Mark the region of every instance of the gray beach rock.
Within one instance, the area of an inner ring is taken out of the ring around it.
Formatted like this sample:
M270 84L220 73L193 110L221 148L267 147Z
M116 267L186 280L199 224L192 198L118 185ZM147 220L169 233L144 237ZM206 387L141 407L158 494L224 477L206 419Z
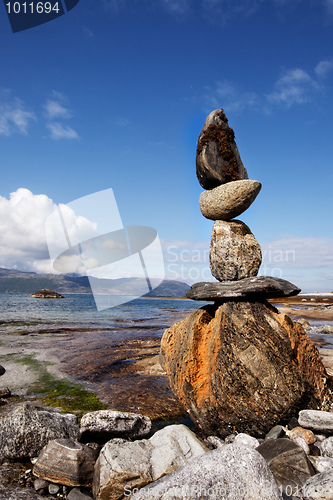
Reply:
M116 437L136 439L144 437L148 435L151 429L151 421L149 417L138 414L107 410L100 410L83 415L80 425L80 440L83 442L87 442L92 441L105 443L108 440Z
M69 493L67 496L67 500L89 500L94 497L91 496L86 493L82 493L78 488L73 488Z
M55 494L59 493L60 489L61 488L59 484L55 484L51 483L52 484L49 484L48 488L48 492L52 495L57 495Z
M229 220L238 216L248 209L257 196L261 188L261 183L253 180L240 180L227 183L201 193L199 200L199 205L201 212L207 219L216 220Z
M33 483L34 487L36 491L44 490L48 489L49 483L50 482L43 480L45 479L36 479Z
M238 220L232 221L223 221L219 220L214 223L212 232L209 256L211 273L217 280L222 282L239 280L257 275L262 261L262 257L260 245L246 224Z
M28 457L36 457L47 443L53 439L62 438L70 438L77 439L79 432L79 428L77 424L77 417L70 414L62 414L47 411L42 408L25 403L16 407L5 416L0 419L0 457L11 459L20 459Z
M258 452L251 448L240 444L230 444L209 452L202 456L192 459L189 463L160 480L145 487L131 497L134 500L179 500L183 498L188 498L192 500L219 500L223 499L230 500L277 500L282 498L273 476L265 460Z
M313 410L308 409L299 411L299 416L298 421L300 426L310 429L314 431L320 431L326 433L333 433L333 413L325 411Z
M208 443L209 447L212 447L210 448L215 449L225 445L226 443L220 438L216 436L208 436L205 441L206 442Z
M241 444L245 446L248 446L255 449L260 445L259 441L255 438L245 433L240 433L236 435L234 440L233 442L237 444Z
M275 439L282 438L285 434L285 429L284 427L280 425L276 425L266 434L265 439Z
M132 488L139 488L167 474L184 465L187 461L205 453L207 448L185 425L171 425L156 432L150 439L131 442L117 438L109 441L102 449L95 466L93 485L93 493L95 500L111 499L115 500L123 498L125 487Z
M333 469L329 469L308 479L303 486L301 490L303 500L332 500L333 496Z
M218 109L209 114L199 135L197 144L196 167L196 171L199 182L204 189L211 189L224 183L248 178L246 170L241 160L237 146L234 139L234 131L229 127L227 118L222 109Z
M9 486L0 484L0 499L3 500L39 500L42 498L38 494L31 489L18 487L14 486Z
M326 471L324 470L332 469L333 471L333 458L320 456L315 457L310 455L309 459L311 463L314 467L317 472L320 473Z
M301 290L291 283L283 279L265 276L246 278L233 282L222 282L218 283L210 282L201 282L194 284L186 294L187 297L194 300L203 300L224 302L230 300L244 299L253 300L260 300L264 298L285 297L297 295Z
M289 439L283 438L279 439L266 440L256 449L266 460L279 486L288 493L288 488L290 488L294 491L302 487L309 478L314 475L315 472L303 449Z
M333 436L331 436L321 442L321 448L320 446L322 456L333 458Z
M92 485L94 466L98 456L98 452L87 446L70 439L56 439L48 443L41 452L33 469L34 475L45 480L55 483L73 487L78 486L84 486L88 487Z
M0 388L0 398L6 398L11 396L11 391L7 387L5 388Z
M302 437L297 437L292 441L296 444L301 448L302 448L305 454L308 455L310 454L310 450L309 446L306 442Z

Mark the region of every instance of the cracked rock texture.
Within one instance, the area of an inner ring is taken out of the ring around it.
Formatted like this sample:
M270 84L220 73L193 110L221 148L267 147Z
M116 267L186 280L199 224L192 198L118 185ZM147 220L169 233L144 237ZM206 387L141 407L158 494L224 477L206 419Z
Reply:
M209 256L211 273L219 282L240 280L245 278L257 276L262 259L262 257L260 245L246 224L238 220L230 221L225 221L219 220L214 223L212 232Z
M288 419L303 407L312 408L324 407L331 393L331 383L323 365L318 351L299 323L293 323L288 316L281 314L267 302L236 302L230 301L219 305L206 306L194 312L185 320L166 330L161 341L161 364L168 374L172 390L188 410L192 419L199 424L206 434L224 437L234 432L243 432L262 437L277 423Z

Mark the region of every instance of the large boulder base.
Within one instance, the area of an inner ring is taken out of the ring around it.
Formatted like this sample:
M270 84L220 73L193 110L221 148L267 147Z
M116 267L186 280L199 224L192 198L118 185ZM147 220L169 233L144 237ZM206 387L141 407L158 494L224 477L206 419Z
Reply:
M211 189L222 184L229 182L248 178L247 172L241 160L237 146L234 139L234 133L233 129L229 127L227 118L222 109L218 109L210 113L206 119L202 130L199 135L197 144L196 165L196 171L199 182L204 189Z
M230 302L219 305L206 306L192 313L188 318L165 331L161 344L161 364L167 372L172 390L188 410L192 419L199 424L206 434L223 437L234 432L244 432L257 436L264 436L274 425L291 417L303 407L327 409L332 383L324 368L318 351L300 325L293 322L288 316L281 314L267 302Z

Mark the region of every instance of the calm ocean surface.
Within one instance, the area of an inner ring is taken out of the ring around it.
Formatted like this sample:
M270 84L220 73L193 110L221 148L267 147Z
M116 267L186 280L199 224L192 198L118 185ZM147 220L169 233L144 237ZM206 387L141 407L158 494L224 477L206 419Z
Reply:
M188 300L156 298L140 298L126 304L98 312L92 295L75 294L67 295L65 299L33 299L25 294L0 294L0 334L31 333L43 331L43 333L56 333L62 330L76 330L80 329L87 330L109 332L116 341L119 336L131 338L146 336L162 336L165 329L186 316L186 312L194 310L207 303Z

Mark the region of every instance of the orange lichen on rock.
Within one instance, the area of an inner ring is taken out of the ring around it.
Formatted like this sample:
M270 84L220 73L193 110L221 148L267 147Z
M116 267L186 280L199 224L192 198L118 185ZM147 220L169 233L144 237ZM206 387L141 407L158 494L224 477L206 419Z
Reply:
M160 359L162 365L167 372L172 390L188 410L192 419L208 434L214 434L222 437L233 432L245 432L259 436L264 434L277 423L288 419L303 407L313 408L323 407L331 394L331 381L321 362L319 354L300 325L293 322L266 302L231 301L218 305L206 306L194 312L185 320L166 330L162 338Z

